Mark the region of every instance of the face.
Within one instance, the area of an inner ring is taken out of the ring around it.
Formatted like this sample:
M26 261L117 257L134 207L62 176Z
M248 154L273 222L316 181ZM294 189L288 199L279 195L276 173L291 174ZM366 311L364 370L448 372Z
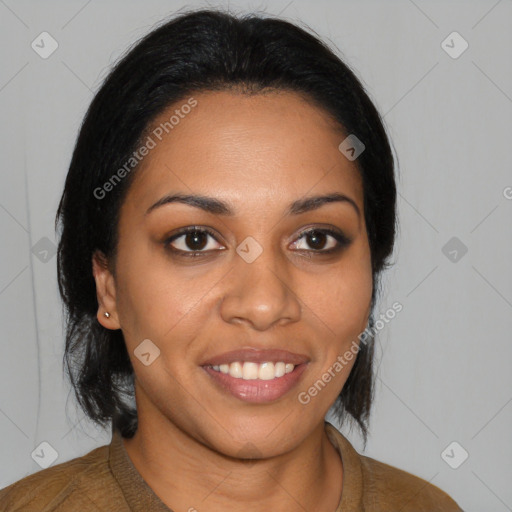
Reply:
M319 425L344 386L355 359L336 365L367 325L372 293L371 260L364 218L362 181L354 163L345 158L337 147L346 136L337 129L323 111L292 92L274 92L250 96L231 92L209 92L192 95L198 103L160 140L153 135L156 145L143 160L120 211L118 248L114 276L94 259L94 271L100 305L97 318L106 328L122 330L135 373L139 423L154 429L176 427L197 441L227 455L236 456L250 443L265 457L287 452L302 442ZM155 127L168 120L181 103L165 111L154 123ZM178 201L169 196L201 196L203 200ZM307 199L331 195L331 201ZM112 314L108 319L103 316L105 309Z

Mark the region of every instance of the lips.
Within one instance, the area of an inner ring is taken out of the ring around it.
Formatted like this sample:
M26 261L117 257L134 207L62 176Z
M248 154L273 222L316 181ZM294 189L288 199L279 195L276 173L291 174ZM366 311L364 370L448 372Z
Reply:
M298 383L307 367L310 360L307 356L280 349L260 349L251 348L236 350L217 355L206 360L201 366L209 376L217 388L243 401L262 404L277 400L288 394ZM256 366L265 367L264 363L275 363L276 368L280 367L279 375L275 368L272 374L258 375L254 373ZM229 375L234 366L242 368L242 375ZM244 374L247 369L253 372L252 376ZM227 365L230 369L229 373L225 373ZM281 369L285 367L284 373Z

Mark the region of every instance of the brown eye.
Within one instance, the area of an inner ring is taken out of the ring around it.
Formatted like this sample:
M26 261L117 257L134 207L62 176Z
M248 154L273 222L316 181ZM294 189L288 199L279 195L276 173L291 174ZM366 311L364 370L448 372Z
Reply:
M211 231L204 228L193 227L189 227L181 230L176 234L172 236L165 241L165 247L176 253L181 253L186 256L195 255L217 249L219 249L218 244L222 250L224 247L218 243L214 235Z
M315 228L303 232L294 244L295 249L302 251L305 251L321 253L331 253L336 252L349 245L350 241L343 233L331 230Z
M186 247L194 251L204 249L208 242L207 237L210 236L200 231L194 231L188 233L184 235L184 240L183 242Z
M318 231L310 231L305 237L309 246L316 250L320 250L324 249L326 244L328 241L328 234Z

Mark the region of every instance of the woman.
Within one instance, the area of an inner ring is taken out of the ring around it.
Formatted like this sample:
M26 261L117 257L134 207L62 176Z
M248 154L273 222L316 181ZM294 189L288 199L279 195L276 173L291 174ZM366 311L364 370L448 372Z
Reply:
M79 403L92 420L103 426L112 421L112 442L85 455L26 477L0 492L3 510L216 511L224 510L393 511L461 510L445 492L417 477L357 453L346 438L324 419L331 406L341 420L354 420L366 439L373 387L373 319L381 272L386 268L395 238L396 195L393 158L381 118L356 77L323 43L300 28L281 20L254 16L239 18L216 11L201 10L180 15L148 34L116 65L94 98L81 127L56 219L62 228L58 256L59 288L68 314L65 361Z

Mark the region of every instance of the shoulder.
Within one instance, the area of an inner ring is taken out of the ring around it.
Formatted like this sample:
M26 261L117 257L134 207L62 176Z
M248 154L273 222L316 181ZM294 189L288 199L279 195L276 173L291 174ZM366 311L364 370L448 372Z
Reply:
M25 477L0 490L0 500L3 512L32 512L75 511L97 510L98 502L102 503L102 495L111 491L115 493L115 482L111 476L108 461L109 445L104 445L93 450L83 456L50 467Z
M374 505L376 510L388 510L386 506L390 507L389 510L395 510L391 508L400 505L402 512L419 512L437 510L445 512L461 512L462 510L452 498L438 487L423 479L405 471L363 455L359 455L361 463L364 493L371 502L367 505Z
M434 511L451 512L462 512L462 510L450 496L436 486L412 474L400 469L358 453L347 438L331 424L327 423L326 428L327 434L342 456L344 485L340 510L390 511L413 512L430 512Z

